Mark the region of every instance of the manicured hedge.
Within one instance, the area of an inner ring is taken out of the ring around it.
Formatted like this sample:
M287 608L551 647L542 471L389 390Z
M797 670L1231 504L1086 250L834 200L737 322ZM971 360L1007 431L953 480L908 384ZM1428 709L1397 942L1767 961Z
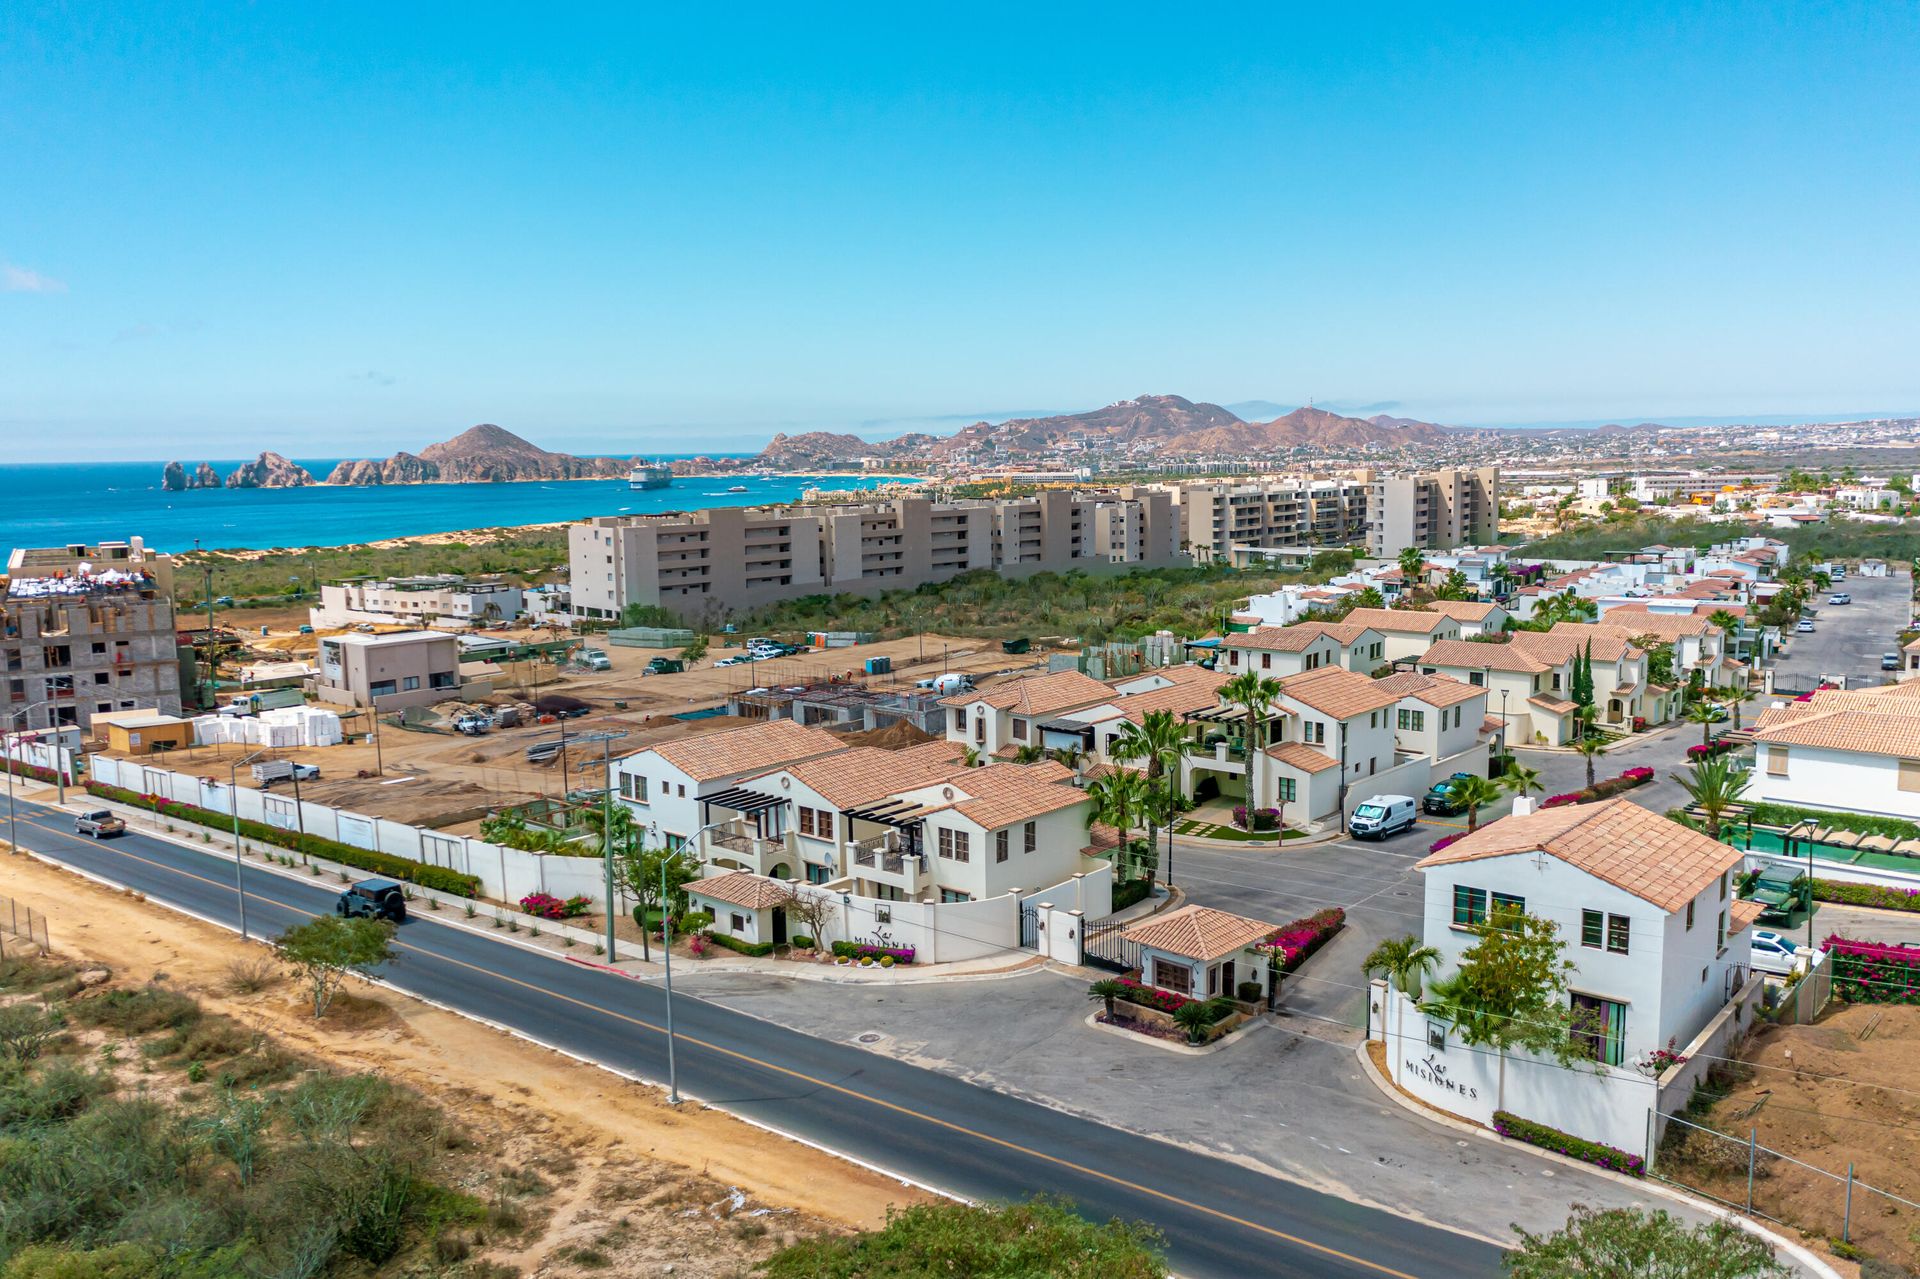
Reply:
M25 762L8 758L0 758L0 767L18 776L50 784L56 783L57 779L54 770Z
M1493 1128L1501 1135L1602 1167L1636 1176L1644 1175L1644 1161L1641 1157L1602 1143L1590 1141L1504 1111L1496 1111L1493 1117Z
M1900 819L1847 812L1834 812L1774 803L1760 803L1750 806L1750 814L1753 824L1787 828L1803 820L1812 819L1821 825L1860 833L1881 835L1894 839L1920 839L1920 824Z
M1652 781L1654 777L1653 769L1645 767L1633 767L1625 770L1617 776L1598 780L1593 788L1584 788L1578 791L1551 796L1541 804L1541 808L1552 808L1609 798L1625 791Z
M1145 899L1152 894L1152 886L1146 879L1137 879L1114 887L1112 895L1112 911L1116 912Z
M478 897L481 883L478 877L312 835L307 835L240 818L237 829L243 838L330 860L424 887L468 898ZM168 818L228 832L234 829L234 817L153 795L144 795L90 780L84 784L87 791L96 797L152 811Z
M774 949L774 943L748 943L726 935L715 933L707 933L706 940L710 943L753 957L763 957L771 954Z
M884 947L844 941L832 942L832 953L837 957L857 960L869 956L877 961L884 956L891 956L897 964L912 964L916 953L914 947Z
M1876 884L1866 884L1819 879L1813 880L1813 897L1817 900L1866 907L1920 913L1920 889L1902 889Z
M1848 1002L1920 1004L1920 947L1873 943L1842 938L1836 935L1827 938L1823 945L1830 958L1834 997Z

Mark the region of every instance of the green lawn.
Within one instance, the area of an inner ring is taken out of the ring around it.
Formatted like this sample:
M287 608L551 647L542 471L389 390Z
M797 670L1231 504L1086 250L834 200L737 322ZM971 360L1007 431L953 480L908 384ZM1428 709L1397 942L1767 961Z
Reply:
M1175 828L1177 834L1204 838L1253 843L1271 843L1281 839L1296 839L1305 837L1305 832L1293 829L1282 832L1269 831L1253 832L1233 826L1188 819Z

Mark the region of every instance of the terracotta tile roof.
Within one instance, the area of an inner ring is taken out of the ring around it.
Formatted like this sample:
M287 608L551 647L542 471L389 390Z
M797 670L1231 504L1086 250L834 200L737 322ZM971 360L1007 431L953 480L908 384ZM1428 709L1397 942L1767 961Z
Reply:
M1148 712L1164 710L1178 715L1216 705L1218 698L1218 689L1229 677L1223 672L1203 672L1209 680L1187 680L1168 687L1126 696L1117 700L1116 705L1125 718L1140 724Z
M1350 646L1358 642L1373 629L1364 625L1342 622L1310 621L1296 624L1301 627L1311 627L1329 636L1343 646Z
M1170 681L1175 685L1188 684L1201 684L1211 688L1225 681L1227 676L1217 671L1192 663L1154 669L1151 674ZM1141 677L1131 676L1108 682L1113 684L1124 683Z
M766 779L785 771L839 808L847 808L942 779L963 770L964 744L942 740L896 751L867 747L852 748L760 775Z
M1700 635L1719 630L1698 614L1678 615L1652 612L1643 602L1616 606L1608 610L1607 617L1613 617L1620 614L1633 614L1631 618L1622 617L1616 622L1602 624L1614 626L1634 635L1652 634L1668 640L1689 635Z
M745 776L785 764L845 749L842 742L831 733L785 719L707 733L663 743L649 749L697 782L730 776Z
M1729 909L1730 933L1737 934L1752 926L1767 909L1763 903L1753 900L1736 900Z
M1751 738L1757 743L1809 747L1910 759L1920 758L1920 704L1909 695L1871 699L1818 693L1813 700L1765 710L1755 719Z
M986 830L993 830L1049 813L1089 802L1085 792L1067 783L1072 771L1052 760L1033 765L1002 764L970 771L963 776L947 779L947 784L957 792L950 807Z
M982 702L998 710L1009 710L1021 715L1043 715L1095 704L1112 699L1115 694L1110 687L1076 670L1068 670L1041 675L1020 677L988 688L961 693L942 699L942 706L963 707Z
M1482 733L1497 733L1505 726L1502 717L1488 716L1482 719L1481 729Z
M1191 904L1128 926L1121 934L1123 939L1173 955L1208 962L1235 952L1274 933L1280 925L1206 907Z
M1549 662L1527 650L1509 643L1484 643L1462 640L1440 640L1431 645L1426 652L1415 660L1421 666L1474 670L1489 668L1494 670L1530 674L1541 674L1560 664L1565 660Z
M736 906L756 910L782 905L787 899L787 890L781 881L743 871L736 871L695 881L686 885L686 891L690 894Z
M1631 630L1604 625L1560 622L1548 632L1514 632L1510 643L1554 665L1576 655L1584 655L1590 642L1596 661L1613 662L1638 658L1643 652L1633 645Z
M1903 645L1902 651L1910 653L1920 652L1920 637Z
M1416 870L1539 850L1672 913L1682 908L1725 873L1742 865L1745 853L1621 798L1614 800L1539 810L1528 815L1503 817L1416 863Z
M1565 714L1577 709L1576 703L1551 696L1543 694L1529 697L1529 704L1536 705L1555 714Z
M1421 609L1382 609L1356 608L1346 615L1345 621L1351 625L1363 625L1382 632L1431 634L1456 623L1453 619Z
M1308 774L1316 773L1339 767L1338 762L1319 751L1302 743L1286 742L1266 748L1263 753L1274 759L1278 763Z
M1428 611L1435 612L1462 622L1483 622L1501 606L1490 602L1454 600L1433 600L1422 606Z
M1306 623L1280 627L1262 626L1248 632L1231 635L1222 643L1225 648L1285 652L1301 652L1322 641L1324 633Z
M1412 672L1406 672L1375 681L1380 687L1394 691L1401 698L1411 697L1437 708L1445 708L1486 696L1486 690L1451 677L1438 675L1430 676Z
M1279 683L1284 696L1335 719L1344 720L1395 704L1400 698L1394 691L1380 688L1380 682L1338 666L1329 666L1283 678Z

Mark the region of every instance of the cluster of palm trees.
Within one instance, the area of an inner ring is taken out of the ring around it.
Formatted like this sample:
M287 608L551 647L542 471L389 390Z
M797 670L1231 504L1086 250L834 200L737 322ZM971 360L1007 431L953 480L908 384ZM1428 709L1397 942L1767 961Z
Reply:
M1448 798L1467 815L1469 832L1477 830L1480 810L1497 802L1503 795L1512 794L1516 799L1534 792L1544 791L1544 783L1538 770L1510 761L1505 773L1496 780L1474 775L1455 777L1448 787Z
M1110 744L1109 753L1115 760L1140 763L1141 769L1109 769L1086 787L1091 804L1087 819L1089 827L1104 824L1119 832L1122 847L1116 855L1116 867L1123 867L1130 861L1151 886L1157 876L1158 860L1154 845L1157 826L1170 828L1178 811L1180 763L1188 743L1187 732L1171 711L1148 711L1139 722L1128 722ZM1137 850L1131 837L1134 829L1145 829L1144 845Z

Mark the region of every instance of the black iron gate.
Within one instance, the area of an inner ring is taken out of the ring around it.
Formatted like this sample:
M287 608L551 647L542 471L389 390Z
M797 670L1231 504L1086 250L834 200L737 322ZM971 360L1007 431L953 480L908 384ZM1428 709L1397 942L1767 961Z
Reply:
M1116 921L1090 922L1083 927L1083 960L1085 964L1120 972L1131 972L1139 967L1140 943L1125 940L1122 935L1129 921Z
M1019 945L1024 948L1036 948L1039 943L1038 911L1036 907L1023 905L1020 909L1020 934Z

